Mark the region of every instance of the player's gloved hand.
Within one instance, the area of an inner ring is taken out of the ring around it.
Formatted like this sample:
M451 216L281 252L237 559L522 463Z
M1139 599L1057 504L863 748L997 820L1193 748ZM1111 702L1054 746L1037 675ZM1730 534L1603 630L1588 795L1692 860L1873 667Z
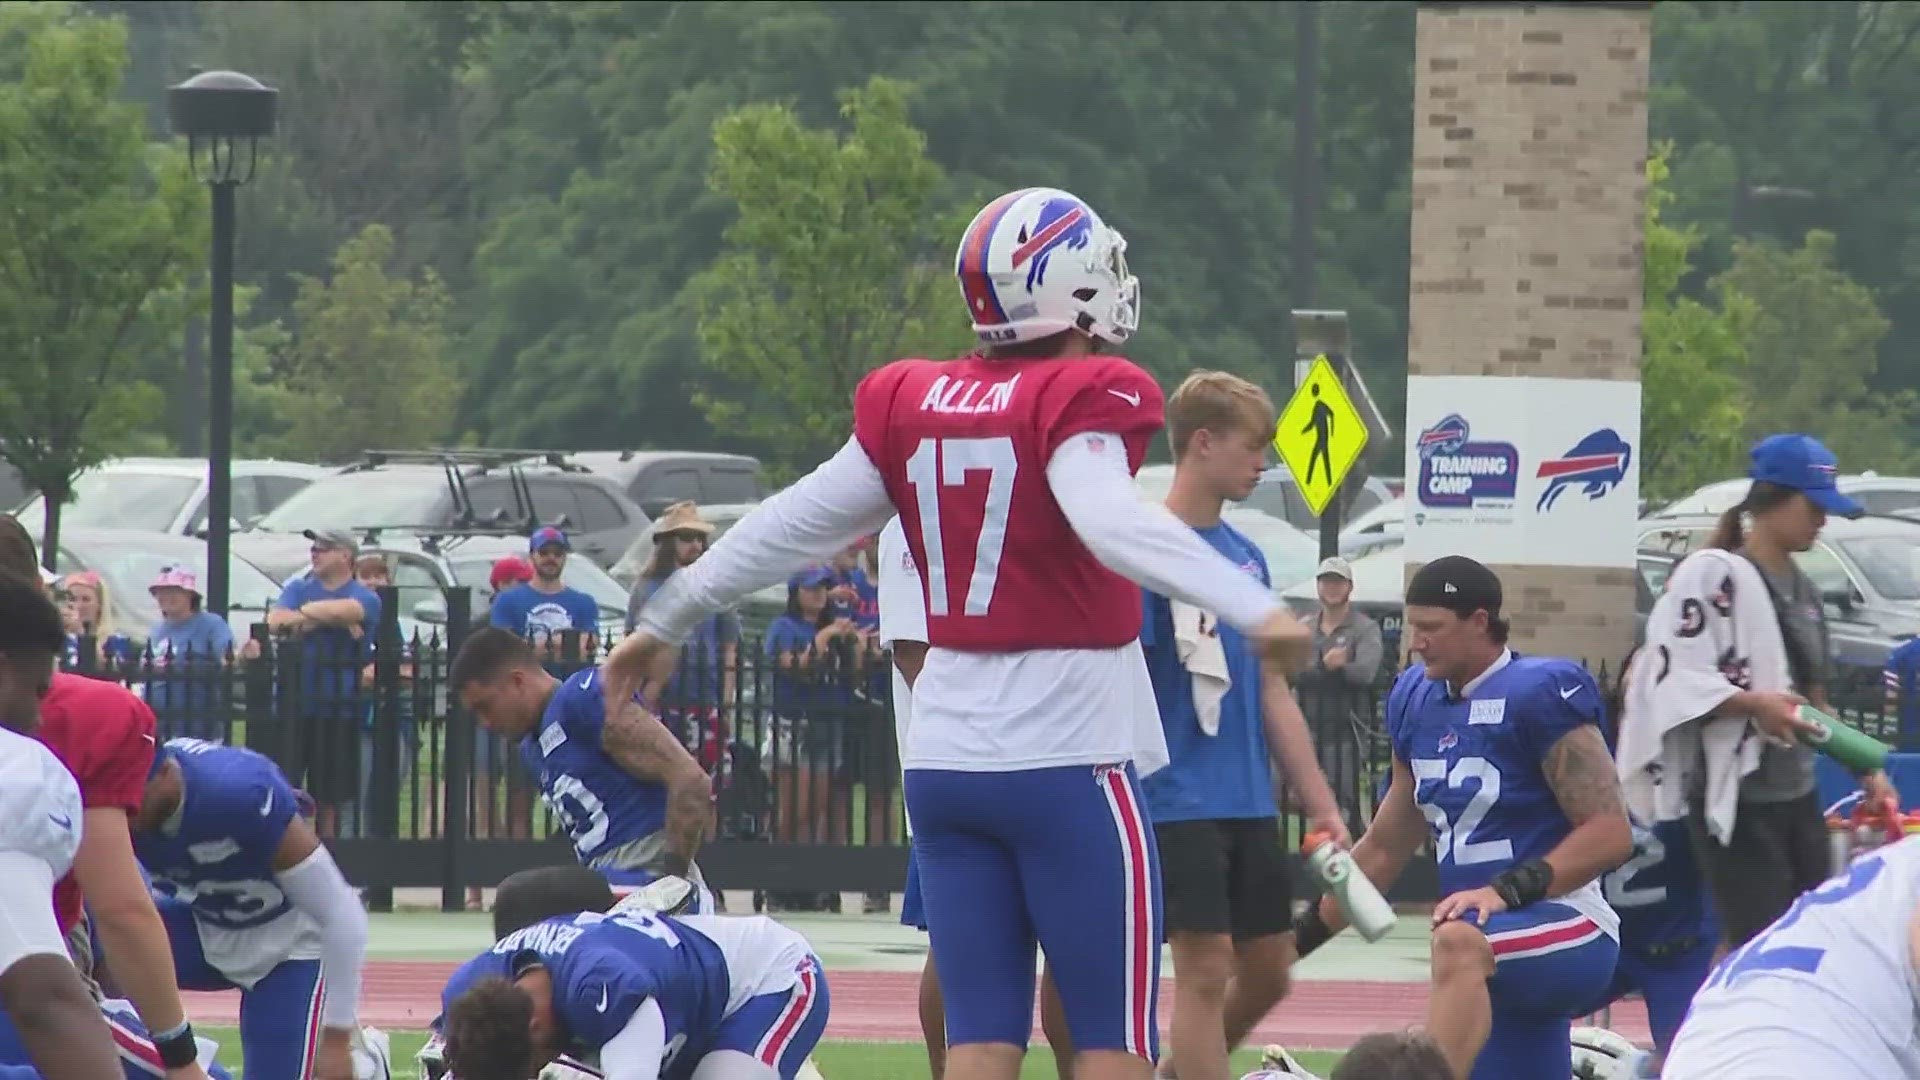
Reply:
M348 1029L324 1028L314 1055L313 1080L356 1080L352 1057L352 1031Z
M1508 904L1493 887L1482 887L1452 894L1436 905L1432 915L1432 924L1437 926L1445 922L1468 917L1470 911L1477 911L1476 925L1484 927L1491 915L1507 910Z
M678 648L643 630L637 630L620 641L610 652L600 667L600 676L610 712L623 706L637 695L650 707L657 707L660 691L671 676L679 652Z
M1312 645L1310 628L1285 610L1277 610L1247 637L1264 661L1278 665L1287 671L1303 670L1310 658Z
M445 1047L444 1038L435 1031L417 1053L416 1060L419 1067L419 1075L425 1080L444 1080L448 1075L448 1069L445 1059Z

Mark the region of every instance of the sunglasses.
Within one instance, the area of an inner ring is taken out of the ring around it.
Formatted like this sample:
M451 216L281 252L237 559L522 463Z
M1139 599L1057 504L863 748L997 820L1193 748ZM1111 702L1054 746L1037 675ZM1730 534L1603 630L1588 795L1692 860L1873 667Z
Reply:
M668 534L670 539L677 542L691 542L704 543L708 537L704 533L688 531L689 532L677 532Z

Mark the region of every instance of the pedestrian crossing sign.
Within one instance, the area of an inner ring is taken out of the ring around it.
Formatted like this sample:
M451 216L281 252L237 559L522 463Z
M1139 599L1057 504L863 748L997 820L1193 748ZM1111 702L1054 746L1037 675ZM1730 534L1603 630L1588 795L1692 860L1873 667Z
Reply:
M1290 471L1306 503L1316 516L1322 515L1368 443L1368 430L1332 363L1324 353L1316 357L1280 416L1273 446Z

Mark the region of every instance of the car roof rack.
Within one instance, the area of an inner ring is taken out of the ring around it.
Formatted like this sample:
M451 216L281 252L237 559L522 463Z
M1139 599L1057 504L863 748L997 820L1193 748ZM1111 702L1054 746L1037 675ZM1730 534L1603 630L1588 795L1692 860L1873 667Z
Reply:
M528 464L540 465L571 473L588 474L590 470L569 460L565 451L485 448L442 448L403 450L368 450L363 453L360 461L346 467L343 472L369 471L390 464L420 464L441 466L454 505L457 529L488 528L508 529L526 534L541 526L523 469ZM512 515L498 514L482 518L476 513L466 482L469 475L478 475L505 468L516 506Z

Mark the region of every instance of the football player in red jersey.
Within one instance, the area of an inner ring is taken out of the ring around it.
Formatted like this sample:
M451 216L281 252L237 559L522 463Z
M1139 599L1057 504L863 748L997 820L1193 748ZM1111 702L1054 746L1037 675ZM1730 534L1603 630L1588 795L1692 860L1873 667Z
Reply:
M1080 199L1057 189L1027 188L998 197L977 215L961 240L955 270L983 351L954 361L900 360L868 374L855 393L853 436L832 459L737 523L703 559L673 577L638 614L637 630L610 656L604 678L610 701L623 703L670 670L675 644L706 614L880 529L898 508L926 596L929 650L914 690L915 715L903 763L929 931L946 999L949 1080L1014 1080L1031 1030L1036 941L1052 962L1072 1038L1078 1080L1146 1080L1157 1052L1156 1000L1161 934L1157 853L1138 789L1135 759L1165 761L1165 747L1140 647L1141 605L1134 582L1219 615L1266 654L1298 662L1308 633L1269 593L1165 511L1139 498L1131 479L1163 422L1161 389L1143 370L1105 350L1126 340L1137 326L1138 281L1125 269L1125 240Z
M133 1003L152 1040L136 1038L140 1046L122 1046L123 1054L164 1067L169 1080L206 1080L193 1030L181 1004L170 942L132 848L129 818L140 806L156 749L154 716L144 701L117 683L56 672L41 702L41 726L36 734L77 779L83 803L82 838L70 872L56 884L53 900L60 931L69 935L81 919L84 892L103 951L110 959L121 990ZM38 574L33 543L14 519L0 515L0 568L20 574Z

